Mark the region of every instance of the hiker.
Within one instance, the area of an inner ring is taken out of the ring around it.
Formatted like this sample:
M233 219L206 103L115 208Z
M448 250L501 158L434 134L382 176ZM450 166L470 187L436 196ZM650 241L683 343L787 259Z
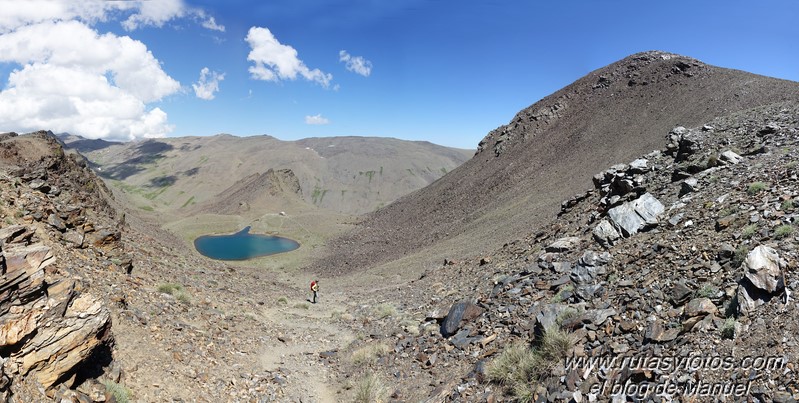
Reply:
M312 303L316 304L317 300L319 287L318 282L318 280L313 280L315 281L312 281L310 286L311 290L313 293L313 298Z

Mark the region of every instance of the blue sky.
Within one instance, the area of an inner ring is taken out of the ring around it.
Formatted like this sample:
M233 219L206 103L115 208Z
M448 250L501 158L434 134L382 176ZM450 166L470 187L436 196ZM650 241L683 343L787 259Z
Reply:
M696 1L644 2L637 1L405 0L208 1L176 0L119 1L0 0L0 131L50 129L96 138L124 140L166 136L211 135L224 132L240 136L268 134L284 140L333 135L385 136L472 149L491 130L509 121L517 112L593 70L640 51L662 50L691 56L712 64L799 82L799 23L799 1Z

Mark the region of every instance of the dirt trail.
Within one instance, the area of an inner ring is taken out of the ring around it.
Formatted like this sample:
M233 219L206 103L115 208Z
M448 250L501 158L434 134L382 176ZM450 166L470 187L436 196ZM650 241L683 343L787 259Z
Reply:
M312 402L335 402L341 400L341 396L336 396L343 389L336 382L336 375L324 356L329 355L334 356L356 338L347 327L339 323L339 319L346 311L348 307L343 292L320 294L320 301L316 304L296 299L290 300L283 306L264 308L262 312L264 323L277 336L265 341L260 359L263 370L275 373L277 383L284 382L285 397L291 401Z

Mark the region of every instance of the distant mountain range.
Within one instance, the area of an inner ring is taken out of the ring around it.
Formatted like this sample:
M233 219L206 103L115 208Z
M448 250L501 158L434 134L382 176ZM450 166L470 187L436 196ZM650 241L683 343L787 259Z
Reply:
M311 138L295 141L282 141L270 136L238 137L223 134L214 136L153 139L140 142L116 143L67 135L59 136L66 145L84 154L109 185L123 191L140 208L161 211L197 211L198 207L214 205L217 213L233 191L237 191L237 202L269 209L271 204L258 198L274 198L276 193L264 192L257 186L239 186L235 189L227 189L240 181L272 171L286 170L296 178L300 188L294 197L312 206L348 214L359 214L375 210L410 192L426 186L461 164L473 155L475 151L443 147L428 142L408 141L389 138L348 137ZM232 205L229 212L239 211L239 205ZM287 208L285 202L278 208Z

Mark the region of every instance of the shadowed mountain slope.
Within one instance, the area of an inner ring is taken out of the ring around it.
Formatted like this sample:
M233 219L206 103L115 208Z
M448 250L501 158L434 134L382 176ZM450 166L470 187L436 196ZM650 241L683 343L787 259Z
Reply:
M562 201L591 187L591 175L610 165L630 160L660 146L669 130L677 125L700 126L716 117L736 111L786 100L799 100L799 83L776 79L709 65L688 57L655 51L636 54L597 70L519 112L510 123L491 132L482 140L474 157L439 180L370 215L355 229L330 243L327 255L314 264L316 268L336 273L358 270L414 255L416 262L491 250L536 228L554 217Z

